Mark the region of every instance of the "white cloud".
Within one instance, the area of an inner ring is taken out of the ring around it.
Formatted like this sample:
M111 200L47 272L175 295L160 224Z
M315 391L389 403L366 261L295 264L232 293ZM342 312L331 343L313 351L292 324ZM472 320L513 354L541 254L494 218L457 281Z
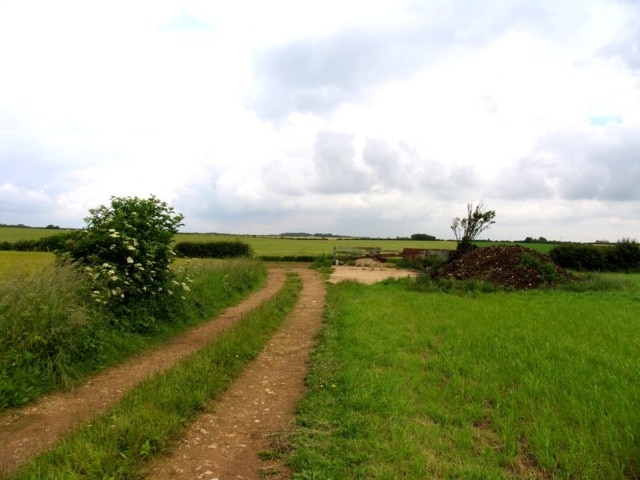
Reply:
M50 2L27 0L0 3L0 210L0 223L81 225L88 209L108 201L110 195L156 195L185 213L186 229L257 233L308 231L392 236L423 232L448 237L451 218L462 213L467 202L483 199L499 214L491 233L498 237L537 236L581 240L640 236L636 212L639 205L640 71L639 3L626 1L590 0L584 2L360 1L297 2L293 0L221 2L194 1L112 2L101 5L77 1Z

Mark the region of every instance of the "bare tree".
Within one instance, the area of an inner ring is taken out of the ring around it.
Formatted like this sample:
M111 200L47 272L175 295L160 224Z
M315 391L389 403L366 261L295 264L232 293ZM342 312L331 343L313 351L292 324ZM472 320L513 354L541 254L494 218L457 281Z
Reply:
M480 201L474 210L472 202L467 204L467 216L463 218L458 217L454 218L450 227L454 233L456 239L458 243L457 248L457 252L461 253L465 253L474 248L473 243L483 231L487 230L494 223L495 211L486 209L483 201Z

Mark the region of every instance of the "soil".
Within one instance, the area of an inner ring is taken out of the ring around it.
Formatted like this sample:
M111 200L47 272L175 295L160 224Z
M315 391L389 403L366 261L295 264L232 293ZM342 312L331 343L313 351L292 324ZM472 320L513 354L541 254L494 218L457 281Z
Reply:
M476 249L454 258L452 261L433 271L432 278L436 279L445 278L454 278L460 280L476 279L515 289L528 289L537 288L546 285L568 281L573 278L571 274L555 264L550 257L534 250L519 246L509 246L501 245L497 246Z
M333 271L329 279L329 283L336 283L347 280L357 281L361 283L370 284L382 281L388 278L399 278L414 277L418 274L414 271L403 269L390 267L386 267L384 263L370 261L366 263L354 266L338 265L332 267Z

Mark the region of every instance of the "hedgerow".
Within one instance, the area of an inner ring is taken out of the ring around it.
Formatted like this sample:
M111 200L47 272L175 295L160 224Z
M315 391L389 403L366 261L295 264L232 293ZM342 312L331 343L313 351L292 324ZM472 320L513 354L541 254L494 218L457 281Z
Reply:
M549 253L554 262L563 268L581 271L601 271L624 272L640 272L640 244L631 239L622 239L615 244L599 246L586 244L565 244L554 247Z
M191 258L226 258L250 256L254 253L249 245L239 241L215 241L211 242L177 242L174 248L177 256Z

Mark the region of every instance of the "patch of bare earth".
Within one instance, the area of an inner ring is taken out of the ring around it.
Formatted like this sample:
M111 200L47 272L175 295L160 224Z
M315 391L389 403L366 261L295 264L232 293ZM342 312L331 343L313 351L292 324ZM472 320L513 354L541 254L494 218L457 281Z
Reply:
M340 283L338 282L349 280L367 284L371 284L383 281L389 278L404 278L409 277L413 278L418 274L414 271L386 266L385 263L378 262L372 259L361 259L357 261L355 266L339 265L332 267L333 271L329 279L329 283Z
M270 449L270 442L274 435L285 432L293 419L295 408L304 391L304 379L307 369L309 356L315 345L315 338L321 328L325 294L325 286L320 274L305 268L292 268L303 278L303 289L298 303L281 328L268 343L265 348L221 397L211 402L204 413L194 422L175 450L165 457L156 460L149 467L149 479L257 479L266 478L275 479L290 478L290 471L278 460L261 460L259 453Z
M215 319L173 339L159 349L142 354L120 365L108 369L92 378L85 384L71 391L49 395L24 408L3 412L0 416L0 475L8 475L16 471L19 466L51 447L62 437L119 401L125 393L152 375L170 368L178 361L209 343L250 311L277 293L284 283L286 273L281 269L270 269L265 287L236 306L227 309Z

